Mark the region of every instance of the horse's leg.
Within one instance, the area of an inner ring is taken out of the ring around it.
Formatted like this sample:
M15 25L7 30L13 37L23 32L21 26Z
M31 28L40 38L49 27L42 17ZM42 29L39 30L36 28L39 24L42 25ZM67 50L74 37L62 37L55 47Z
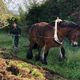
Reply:
M40 60L40 57L41 47L38 46L37 50L38 48L38 54L35 55L35 60L38 61Z
M47 64L47 61L48 51L46 47L47 46L44 46L41 51L41 61L43 64Z
M32 49L33 49L34 44L32 44L34 43L30 44L30 46L26 56L28 59L32 59L33 57Z
M65 59L65 50L63 46L62 47L61 45L60 50L59 60L61 60Z
M48 65L47 64L47 58L49 51L50 50L46 51L46 53L44 55L44 64Z

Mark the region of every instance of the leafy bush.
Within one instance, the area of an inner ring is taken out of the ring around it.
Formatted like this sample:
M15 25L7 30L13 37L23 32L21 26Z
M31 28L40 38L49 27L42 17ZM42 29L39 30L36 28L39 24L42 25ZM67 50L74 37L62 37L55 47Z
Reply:
M58 16L63 19L68 19L69 20L76 21L76 22L78 21L74 19L77 19L73 16L71 15L77 11L75 10L79 11L80 4L78 0L48 0L43 4L42 5L34 4L35 5L31 6L31 9L30 7L28 13L25 13L26 20L26 24L30 25L34 23L42 21L51 22L56 19L57 15Z

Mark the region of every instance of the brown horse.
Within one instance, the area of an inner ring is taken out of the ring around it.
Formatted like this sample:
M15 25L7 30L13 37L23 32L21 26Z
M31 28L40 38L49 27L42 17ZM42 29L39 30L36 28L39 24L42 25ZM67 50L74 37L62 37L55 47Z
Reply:
M64 28L68 31L65 37L71 42L71 45L75 47L76 46L78 46L78 42L80 34L80 26L77 24L73 22L64 20L61 24L61 28Z
M55 42L54 36L54 32L55 26L54 28L55 25L54 24L52 25L48 23L45 22L43 22L34 24L33 24L29 31L29 35L30 45L27 55L28 60L29 59L32 59L33 55L32 50L32 48L33 50L36 45L39 50L39 53L36 58L37 59L41 59L42 63L47 64L47 60L46 60L48 55L49 49L52 47L60 47L60 58L61 60L65 58L65 50L63 46L63 44L61 44L56 41ZM62 21L60 23L59 21L57 26L58 32L57 30L58 37L60 42L63 42L64 38L67 37L69 38L73 45L78 45L78 42L77 42L79 34L79 30L78 32L79 26L78 25L72 22ZM44 27L43 24L43 23L44 23Z

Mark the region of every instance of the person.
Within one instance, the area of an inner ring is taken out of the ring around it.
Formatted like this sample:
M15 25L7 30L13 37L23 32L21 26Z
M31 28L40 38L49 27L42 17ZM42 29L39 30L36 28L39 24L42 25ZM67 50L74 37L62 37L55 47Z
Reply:
M18 48L19 46L19 38L21 34L21 30L18 26L16 22L13 22L11 27L10 30L10 34L12 35L13 41L13 48L16 49L20 49Z

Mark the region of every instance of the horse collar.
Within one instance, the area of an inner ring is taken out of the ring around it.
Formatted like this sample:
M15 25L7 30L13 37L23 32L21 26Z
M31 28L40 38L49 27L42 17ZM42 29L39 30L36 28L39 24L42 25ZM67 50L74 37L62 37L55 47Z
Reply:
M57 18L55 21L54 33L54 39L57 43L62 44L62 42L60 42L60 41L57 34L57 23L63 21L61 19Z

